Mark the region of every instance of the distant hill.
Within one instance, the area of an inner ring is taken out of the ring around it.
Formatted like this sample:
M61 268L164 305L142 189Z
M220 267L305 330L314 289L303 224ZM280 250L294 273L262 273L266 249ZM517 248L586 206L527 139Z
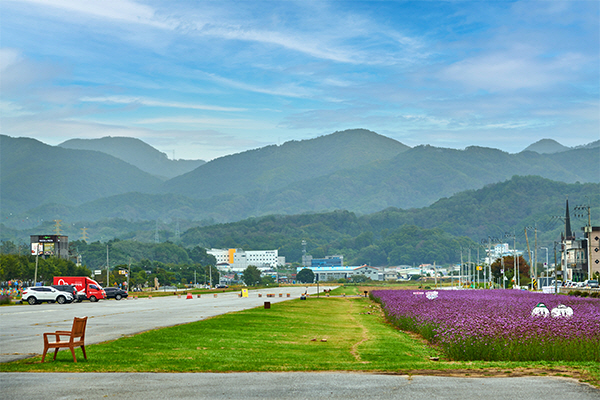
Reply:
M0 134L0 177L2 209L2 215L26 211L31 208L50 203L73 206L99 198L137 190L147 190L158 185L160 180L123 161L109 155L95 151L73 150L50 146L31 138L14 138Z
M165 182L160 189L160 193L175 193L197 198L206 198L222 194L241 194L253 191L270 192L294 183L329 174L339 170L359 167L375 161L388 160L408 150L408 146L389 138L364 129L356 129L339 132L309 140L287 142L280 146L273 145L212 160L193 171Z
M579 146L574 147L577 148L595 148L600 149L600 140L597 140L595 141L585 145Z
M165 153L158 151L153 147L138 139L129 137L104 137L97 139L72 139L59 144L60 147L79 150L90 150L99 151L113 156L131 164L148 173L164 179L170 179L188 172L205 163L203 160L170 160Z
M280 146L271 146L221 158L202 165L194 170L165 182L119 159L98 151L74 150L45 145L32 139L18 139L2 136L2 222L9 227L23 227L27 220L97 221L108 218L120 218L131 221L166 220L229 222L267 215L346 210L362 215L390 208L406 209L426 207L445 197L507 180L514 176L532 175L568 183L600 182L600 153L597 147L583 147L551 154L540 154L529 150L514 155L495 149L476 147L459 150L422 146L410 148L396 141L366 130L358 129L331 134L310 140L288 142Z
M569 150L570 148L563 145L552 139L543 139L539 141L530 145L522 151L530 151L535 152L539 154L550 154L557 153Z
M340 170L325 176L292 183L285 187L268 192L258 190L242 194L223 194L207 198L198 199L176 194L158 194L126 193L100 199L74 207L43 206L28 213L43 219L63 217L75 221L94 221L104 218L121 218L134 221L161 219L173 219L220 222L230 222L273 214L296 214L340 210L347 210L361 214L368 214L392 207L402 209L426 207L445 197L504 181L520 174L536 175L565 182L600 182L600 174L591 167L600 165L599 154L595 149L578 149L552 155L542 155L530 152L510 154L493 149L474 147L463 150L442 149L429 146L420 146L402 153L392 160L376 162L354 169Z
M189 229L181 236L184 244L218 248L239 247L249 250L268 248L276 248L291 261L300 261L302 240L307 240L309 253L317 257L335 254L344 254L345 260L351 265L369 261L376 265L421 262L455 262L460 259L459 248L449 248L450 244L431 243L432 235L445 240L449 239L438 232L454 235L454 247L465 235L476 243L481 243L481 239L513 243L513 233L520 249L525 245L524 226L538 226L538 241L550 249L553 241L558 239L563 228L562 221L558 218L564 215L565 200L568 195L571 205L591 203L592 207L593 224L599 224L600 204L600 183L569 184L532 176L517 177L476 190L465 191L451 197L442 199L428 207L408 210L393 208L362 216L346 211L336 211L325 213L269 216L248 219L228 224L220 224ZM577 219L574 212L572 218L573 229L578 231L587 222L587 218Z
M600 163L600 155L595 149L584 149L572 150L554 155L542 155L529 152L510 154L494 149L471 147L464 150L445 149L428 146L419 146L400 154L392 160L377 162L356 168L337 171L328 175L302 181L266 193L257 191L242 195L222 196L204 207L203 217L209 217L224 222L271 214L296 214L309 211L315 212L342 209L360 213L370 213L390 207L407 209L428 206L443 197L448 197L465 190L481 188L486 185L506 180L515 175L536 175L549 179L571 183L580 182L600 182L600 175L597 170Z
M306 239L308 252L316 257L341 253L349 264L394 265L427 262L440 264L460 261L460 248L472 246L490 238L512 244L514 233L518 248L525 248L524 227L536 225L538 229L538 244L548 248L553 259L552 243L559 238L564 225L560 219L564 214L565 200L568 196L571 206L591 204L592 225L600 225L600 183L569 184L532 176L516 176L506 181L492 184L476 190L467 190L450 197L441 199L427 207L406 210L390 208L374 213L362 215L342 210L323 213L307 213L292 215L271 215L225 224L209 224L187 220L134 221L116 218L90 223L66 224L63 232L73 240L80 237L80 229L85 226L90 237L89 243L96 240L106 241L114 237L135 242L152 242L157 228L161 242L170 241L188 246L221 247L237 247L249 250L277 248L287 261L299 261L302 253L301 241ZM32 229L18 231L0 225L0 240L26 241ZM581 236L581 226L587 223L587 215L580 219L572 212L572 228ZM53 223L49 221L38 231L51 232ZM139 250L133 257L138 260L148 256ZM151 203L141 203L139 209L144 211ZM139 198L152 201L152 196ZM172 198L174 202L183 200Z

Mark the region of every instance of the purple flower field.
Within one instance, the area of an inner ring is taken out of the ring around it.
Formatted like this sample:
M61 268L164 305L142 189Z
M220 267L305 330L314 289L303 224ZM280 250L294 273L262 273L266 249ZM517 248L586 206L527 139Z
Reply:
M511 290L439 290L437 298L429 291L393 290L378 290L372 292L373 298L381 303L389 321L400 329L420 334L433 343L439 345L450 358L456 360L495 360L518 361L556 360L573 361L600 361L600 299L586 298ZM532 316L532 309L542 302L549 311L562 304L572 308L573 316Z

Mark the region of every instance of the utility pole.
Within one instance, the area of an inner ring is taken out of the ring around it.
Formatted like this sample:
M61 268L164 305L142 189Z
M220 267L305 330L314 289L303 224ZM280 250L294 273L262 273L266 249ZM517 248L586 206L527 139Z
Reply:
M460 249L460 275L458 275L458 286L462 287L464 280L463 275L462 277L463 272L463 268L464 268L463 264L462 255L462 246Z
M38 265L39 253L39 249L40 248L36 247L36 263L35 267L34 282L34 286L38 285L37 284L37 279Z
M587 255L586 254L587 259L588 271L588 279L592 279L591 268L591 231L592 233L591 224L591 207L588 205L584 206L576 206L574 209L578 211L587 210L588 221L587 225L584 229L587 243L586 249ZM578 215L576 216L580 217L583 215Z
M130 278L131 264L131 256L129 259L128 267L127 284L127 290L129 293L130 289L129 286L130 282Z
M435 262L435 260L433 264L434 268L434 273L435 285L436 290L437 288L437 270Z
M537 264L537 245L538 247L537 240L537 224L534 224L535 245L534 256L534 276L536 276Z
M107 267L107 280L106 287L109 287L109 246L107 243L107 259L106 263Z
M471 247L469 247L468 260L468 280L471 284L471 287L473 282L472 283L471 266Z
M555 294L558 294L558 286L557 281L558 283L557 266L557 261L556 242L554 242L554 260L555 270L554 274L555 280Z
M529 243L527 233L527 227L524 228L528 254L530 265L530 278L533 279L533 276L534 274L532 270L531 259L531 255ZM533 290L533 286L532 284L532 288Z

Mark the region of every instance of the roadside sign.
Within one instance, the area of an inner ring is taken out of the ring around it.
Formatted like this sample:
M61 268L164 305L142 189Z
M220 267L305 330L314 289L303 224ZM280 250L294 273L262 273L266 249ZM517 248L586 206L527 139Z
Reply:
M94 273L94 275L101 275L102 271L100 270L95 270Z

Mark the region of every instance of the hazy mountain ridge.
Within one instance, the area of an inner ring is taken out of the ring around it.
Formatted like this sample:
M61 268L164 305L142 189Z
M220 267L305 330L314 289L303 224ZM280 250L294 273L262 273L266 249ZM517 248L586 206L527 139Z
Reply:
M530 152L511 154L494 149L471 147L464 150L441 149L429 146L417 146L389 161L377 161L359 168L337 171L329 175L295 183L272 192L256 191L238 195L224 194L205 199L194 199L183 195L169 194L162 195L137 193L126 193L100 199L73 207L44 206L29 213L36 218L63 218L77 221L86 219L92 221L104 218L122 218L133 221L148 219L168 219L210 220L216 222L231 222L247 218L275 214L293 215L308 212L323 212L343 209L362 214L368 214L392 207L404 209L419 208L431 205L441 198L506 180L521 173L549 175L545 178L559 177L572 183L590 181L594 176L592 169L577 166L598 162L598 154L592 149L572 150L561 155L558 161L555 156L543 155ZM577 169L581 174L572 171Z
M72 150L47 145L32 139L16 139L2 136L2 213L5 224L18 227L24 219L36 220L95 221L107 218L123 218L131 221L180 219L185 220L228 222L271 214L296 214L344 209L361 214L371 213L392 207L404 209L424 207L463 191L510 179L513 175L538 175L555 181L574 182L600 182L600 152L590 145L554 154L540 154L529 151L513 154L494 149L473 146L462 150L439 148L427 145L410 148L396 141L363 129L356 129L332 134L309 140L288 142L280 146L271 146L221 158L202 165L192 172L161 184L158 179L118 159L96 151ZM173 185L174 192L164 192L169 185Z
M535 152L539 154L550 154L557 153L565 151L570 150L570 148L561 144L554 140L550 139L543 139L530 145L522 151L530 151Z
M559 153L573 149L589 148L600 148L600 140L595 141L587 144L573 147L567 147L552 139L543 139L530 145L522 151L530 151L535 152L539 154L552 154Z
M344 254L346 259L358 262L371 262L375 259L386 259L392 264L400 262L397 249L405 244L394 240L394 233L415 227L443 231L459 239L466 236L477 243L490 237L512 243L512 237L505 236L514 234L516 242L522 246L525 242L523 227L537 225L540 242L548 243L557 240L563 227L563 222L554 217L564 215L564 203L567 195L572 205L592 203L592 223L597 225L600 208L600 183L569 184L532 176L517 176L503 182L488 185L481 189L464 191L454 196L442 199L428 207L406 210L392 208L361 216L342 210L325 213L286 215L274 215L248 219L236 222L188 229L182 236L182 242L187 245L198 245L209 247L239 247L247 249L268 248L279 248L289 259L298 260L301 253L301 240L308 240L309 253L316 257L335 254ZM587 221L587 217L579 220L572 214L572 228L578 231ZM440 257L432 244L426 259ZM413 248L402 251L407 254L412 253Z
M257 190L269 192L292 183L328 174L338 170L364 165L372 161L389 159L409 149L409 147L392 139L364 129L356 129L339 132L309 140L287 142L279 146L273 145L215 159L188 173L165 182L160 189L160 193L176 193L197 198L205 198L222 194L241 194Z
M95 222L64 225L64 233L74 240L80 237L82 227L88 227L89 241L108 240L113 237L140 242L153 242L157 227L160 241L180 242L175 230L180 227L182 244L190 246L225 247L239 247L249 249L277 248L291 261L301 256L301 240L307 240L310 254L317 256L341 253L349 260L361 260L369 254L384 254L394 262L400 262L393 255L395 248L405 246L406 242L395 242L393 232L411 230L411 226L445 232L458 238L467 236L477 243L491 236L512 243L512 238L504 234L515 234L517 243L522 249L525 243L523 227L537 225L540 242L550 243L558 238L564 226L559 217L564 215L564 206L567 195L572 206L591 204L592 225L600 225L600 183L569 184L532 176L516 176L504 182L491 184L476 190L467 190L450 197L441 199L430 206L406 210L390 208L361 216L351 212L341 210L324 213L307 213L292 215L272 215L223 224L216 224L206 221L202 223L186 220L132 221L116 218ZM0 224L0 240L27 241L31 230L14 230ZM573 212L572 217L572 229L581 236L580 228L587 222L587 218L577 219ZM53 223L48 221L35 231L53 232ZM406 249L404 253L410 254L412 250Z
M105 153L129 163L146 172L166 180L181 175L190 171L205 163L204 160L170 160L165 153L161 152L139 139L127 137L104 137L97 139L74 139L68 140L58 145L60 147L78 150L90 150L99 151Z
M73 150L50 146L31 138L14 138L0 134L0 154L2 215L21 212L41 205L54 203L71 206L111 195L138 190L148 190L158 185L160 180L119 159L100 152L83 150Z

